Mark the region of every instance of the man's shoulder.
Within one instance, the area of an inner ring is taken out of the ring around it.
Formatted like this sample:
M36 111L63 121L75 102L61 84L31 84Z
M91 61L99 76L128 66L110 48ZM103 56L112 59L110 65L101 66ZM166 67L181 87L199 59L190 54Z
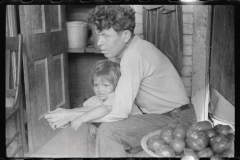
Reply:
M133 44L135 45L135 49L139 50L146 49L146 47L149 48L156 48L155 45L148 41L143 39L138 36L135 36L135 40Z
M149 42L137 36L135 36L131 45L130 45L128 50L127 51L126 57L131 57L138 58L142 58L147 55L152 54L157 54L160 50L156 48L156 46Z

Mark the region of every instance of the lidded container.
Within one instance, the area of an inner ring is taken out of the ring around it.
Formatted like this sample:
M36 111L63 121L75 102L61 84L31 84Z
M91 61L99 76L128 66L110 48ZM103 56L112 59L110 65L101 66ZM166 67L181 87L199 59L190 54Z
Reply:
M87 22L79 21L71 21L67 22L67 31L68 43L68 47L71 48L85 48L87 46L88 30L88 24Z

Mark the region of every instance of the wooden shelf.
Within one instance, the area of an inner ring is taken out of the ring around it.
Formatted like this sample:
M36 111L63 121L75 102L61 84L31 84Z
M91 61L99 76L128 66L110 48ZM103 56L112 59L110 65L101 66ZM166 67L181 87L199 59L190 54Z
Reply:
M68 48L68 52L71 53L99 53L97 54L101 53L100 49L97 49L92 46L88 46L85 48Z

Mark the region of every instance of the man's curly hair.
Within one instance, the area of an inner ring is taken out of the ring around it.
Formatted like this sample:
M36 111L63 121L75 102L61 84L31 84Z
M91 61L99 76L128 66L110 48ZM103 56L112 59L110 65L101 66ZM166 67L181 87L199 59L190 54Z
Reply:
M91 23L95 24L97 28L100 32L104 30L104 29L108 29L112 27L118 33L122 31L127 30L131 31L131 33L134 33L135 23L135 12L130 6L124 5L100 5L102 6L98 6L92 10L91 11L88 18L89 23Z

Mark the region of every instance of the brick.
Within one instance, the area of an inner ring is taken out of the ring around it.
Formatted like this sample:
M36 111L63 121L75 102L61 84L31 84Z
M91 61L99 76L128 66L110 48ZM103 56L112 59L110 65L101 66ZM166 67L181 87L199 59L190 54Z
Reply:
M185 87L190 87L192 84L192 78L190 77L181 77L182 80Z
M193 23L193 14L189 14L183 13L183 23Z
M192 56L183 56L183 65L192 65Z
M138 23L137 22L134 30L135 35L136 34L143 34L143 28L142 24Z
M190 87L185 87L186 92L188 97L191 97L192 88Z
M186 43L188 45L193 43L193 36L191 35L183 35L183 42L184 46Z
M192 75L192 66L185 66L185 65L182 67L181 74L183 77L191 77Z
M182 5L182 11L185 13L193 13L194 7L194 5Z
M132 5L135 11L135 12L139 12L142 13L143 6L141 5Z
M138 23L143 23L142 13L136 13L135 16L135 22Z
M193 24L183 24L183 34L193 34Z
M183 55L192 55L192 45L184 45L183 48Z

